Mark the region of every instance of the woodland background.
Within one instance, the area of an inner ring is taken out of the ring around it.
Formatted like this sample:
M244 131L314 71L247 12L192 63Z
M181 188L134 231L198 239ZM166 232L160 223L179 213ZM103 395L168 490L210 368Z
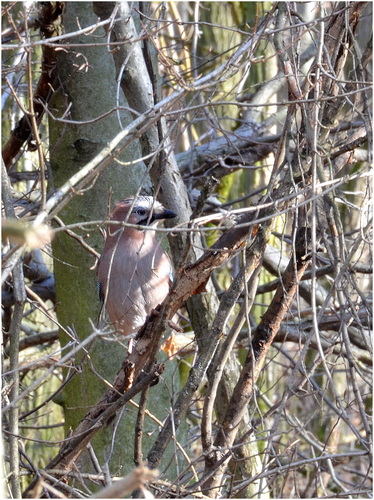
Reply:
M2 2L2 255L3 342L2 351L3 495L11 497L116 497L127 496L239 498L365 498L371 497L372 321L372 3L361 2ZM100 306L96 285L95 263L102 250L106 216L115 202L134 194L151 194L179 216L157 231L176 268L172 293L148 320L131 355L127 357L127 342L97 320ZM170 329L168 320L174 317L180 328Z

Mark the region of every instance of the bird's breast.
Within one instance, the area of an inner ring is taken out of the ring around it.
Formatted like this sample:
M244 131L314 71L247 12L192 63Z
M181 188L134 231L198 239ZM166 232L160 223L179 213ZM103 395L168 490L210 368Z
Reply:
M139 238L121 238L114 244L106 245L98 266L98 275L110 321L117 325L118 330L127 336L129 330L136 331L144 322L148 314L165 299L169 291L169 284L171 269L171 264L169 259L150 232L143 233L137 232L143 237ZM122 326L118 328L120 322Z

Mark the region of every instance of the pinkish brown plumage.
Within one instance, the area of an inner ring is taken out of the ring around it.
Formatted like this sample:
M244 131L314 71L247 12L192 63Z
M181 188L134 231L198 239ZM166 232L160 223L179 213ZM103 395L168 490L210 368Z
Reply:
M145 321L148 314L165 299L169 291L172 268L170 260L157 241L153 230L144 230L128 227L109 225L104 250L99 260L97 270L100 292L111 323L118 333L128 336L138 331ZM131 224L152 225L159 220L176 217L175 213L165 208L151 197L145 196L136 197L134 205L134 198L128 198L119 202L115 207L110 217L110 221L124 221Z

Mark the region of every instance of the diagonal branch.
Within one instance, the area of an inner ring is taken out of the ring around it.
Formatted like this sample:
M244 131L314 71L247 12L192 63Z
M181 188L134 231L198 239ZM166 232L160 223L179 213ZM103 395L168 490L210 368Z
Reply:
M198 261L184 269L180 270L174 287L169 295L165 300L150 316L148 320L139 333L137 343L133 351L125 361L112 386L82 420L73 434L62 447L59 453L46 468L57 468L69 470L74 462L84 450L86 445L112 415L132 397L134 390L141 391L145 386L142 379L133 385L133 380L137 381L145 366L154 360L159 350L162 335L167 327L167 322L192 294L200 291L214 269L222 265L240 248L244 246L246 239L256 223L256 214L252 212L244 214L240 221L240 227L235 227L224 233L221 237L211 248L206 251ZM268 208L258 212L260 216L270 215ZM153 375L146 375L145 379L149 382L155 378L155 373L152 369Z
M310 230L301 227L296 234L295 253L291 258L278 286L275 294L256 331L249 350L240 376L232 395L224 420L215 440L211 452L206 457L206 471L209 476L203 486L206 494L213 497L216 495L229 459L231 458L231 454L223 460L224 455L234 443L243 414L252 396L255 384L259 375L263 361L279 329L284 315L289 308L293 299L302 276L311 261L310 244Z
M65 441L56 457L47 465L46 470L56 468L68 471L84 450L92 438L108 421L117 411L140 392L150 385L152 382L162 374L165 368L163 364L156 365L151 372L144 377L129 390L125 394L121 394L120 390L111 389L112 392L117 394L117 398L107 402L106 404L102 403L98 404L95 408L96 412L90 411L88 415L83 419L74 433L69 437ZM27 496L27 493L32 490L35 485L37 477L35 478L24 493L23 496Z
M57 77L57 70L56 53L54 47L47 44L43 46L43 52L41 68L41 76L38 82L33 98L33 105L34 115L39 126L44 113L44 103L48 102L53 92ZM29 115L24 115L12 131L11 136L3 148L2 155L7 169L9 169L14 159L26 141L30 140L32 133L31 119ZM61 19L63 8L63 2L41 2L42 7L39 14L38 23L41 32L44 38L50 38L59 33L61 26Z

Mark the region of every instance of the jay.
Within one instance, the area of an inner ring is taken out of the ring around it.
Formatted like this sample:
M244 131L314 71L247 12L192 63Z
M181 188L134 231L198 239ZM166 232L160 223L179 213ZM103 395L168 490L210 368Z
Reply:
M97 271L100 297L104 303L111 323L117 332L125 336L131 336L139 330L152 310L163 301L169 292L169 287L172 277L172 268L170 260L157 241L154 230L139 229L132 227L109 225L108 227L104 250L98 262ZM116 221L145 226L155 226L159 220L177 217L175 213L166 209L158 202L148 195L123 199L115 207L110 216L110 221Z

